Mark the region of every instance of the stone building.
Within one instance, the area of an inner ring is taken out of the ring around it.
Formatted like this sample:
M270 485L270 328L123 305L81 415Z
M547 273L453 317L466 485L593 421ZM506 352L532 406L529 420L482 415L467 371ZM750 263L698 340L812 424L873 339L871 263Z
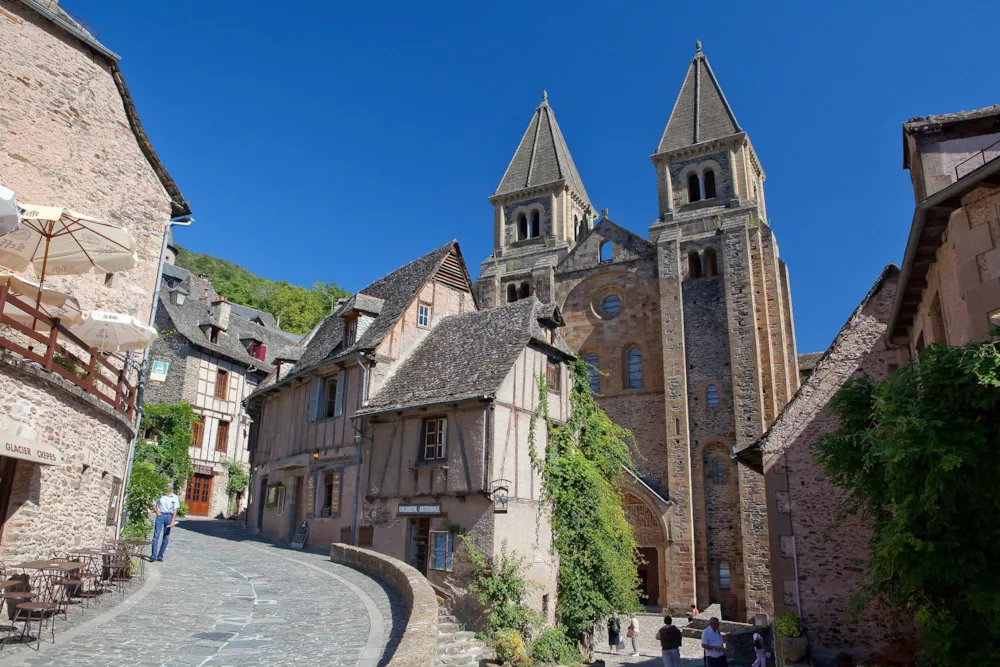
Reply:
M164 228L170 217L190 214L188 206L147 140L118 64L119 58L55 2L0 0L0 182L15 191L20 202L63 206L125 226L136 239L138 261L133 269L111 275L56 276L46 279L46 285L77 296L83 308L128 313L148 322ZM0 460L1 559L10 564L80 545L94 546L115 535L129 449L134 433L134 374L123 377L122 392L108 394L97 381L90 382L40 356L47 347L37 342L34 350L16 350L10 324L0 329L0 396L0 431L6 444ZM45 450L62 463L49 465L18 457L28 450Z
M188 401L199 415L201 421L193 426L193 439L190 451L194 472L184 489L178 489L178 494L188 505L190 515L218 517L231 514L227 492L229 463L249 464L249 417L242 402L281 362L292 363L302 354L294 336L279 329L273 315L228 301L217 294L209 281L169 263L164 266L156 323L160 336L151 347L150 361L152 365L145 396L148 403Z
M554 612L555 573L549 525L540 515L540 480L531 465L529 438L531 414L539 402L537 379L544 372L552 385L548 397L552 419L563 420L568 410L568 372L564 363L573 356L558 330L563 322L558 308L529 298L491 310L479 311L457 242L452 242L384 276L346 300L307 337L302 357L288 373L273 376L250 396L253 494L247 518L250 528L274 539L288 540L303 521L308 525L307 544L321 546L337 541L361 544L410 562L444 593L458 598L466 561L455 534L467 531L483 554L498 554L505 546L529 562L528 576L541 584L532 603L551 617ZM544 428L535 447L544 454Z
M656 179L659 216L644 239L595 212L545 94L494 195L494 253L483 262L475 290L482 307L494 307L530 296L558 305L566 322L563 332L569 346L593 367L592 385L611 419L634 432L642 476L626 489L625 504L647 562L640 574L647 604L679 610L720 602L725 617L741 620L772 610L768 536L763 477L731 460L731 447L756 442L799 386L788 272L767 219L764 191L765 174L747 133L739 125L699 44L652 160Z

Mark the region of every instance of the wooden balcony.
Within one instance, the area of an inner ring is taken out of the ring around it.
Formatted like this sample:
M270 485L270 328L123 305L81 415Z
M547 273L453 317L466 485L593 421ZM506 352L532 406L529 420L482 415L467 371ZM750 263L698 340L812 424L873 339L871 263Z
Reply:
M125 415L130 422L134 419L136 394L134 385L129 382L129 373L126 362L117 358L103 355L94 347L89 346L63 326L57 318L50 318L34 308L34 304L11 293L4 284L0 289L0 348L37 364L45 371L56 375ZM27 326L8 314L13 308L36 320L34 327Z

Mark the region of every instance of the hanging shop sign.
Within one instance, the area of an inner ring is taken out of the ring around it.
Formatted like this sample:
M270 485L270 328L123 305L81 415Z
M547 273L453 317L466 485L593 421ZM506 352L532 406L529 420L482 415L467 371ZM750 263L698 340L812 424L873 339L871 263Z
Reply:
M27 439L11 431L3 430L0 433L0 442L2 446L0 453L5 456L26 460L40 464L62 466L62 456L58 449L50 445Z
M398 507L398 515L417 516L432 516L441 514L441 504L400 504Z

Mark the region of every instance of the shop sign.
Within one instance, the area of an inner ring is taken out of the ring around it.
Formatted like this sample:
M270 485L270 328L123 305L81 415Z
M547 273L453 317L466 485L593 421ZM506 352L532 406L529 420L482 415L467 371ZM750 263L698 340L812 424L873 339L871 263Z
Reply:
M11 457L46 465L62 466L62 456L58 449L50 445L27 439L11 431L3 430L0 434L0 440L2 447L0 454Z
M150 374L150 380L155 381L165 381L168 371L169 363L165 361L153 361Z
M441 504L400 504L398 507L398 515L420 516L441 515Z

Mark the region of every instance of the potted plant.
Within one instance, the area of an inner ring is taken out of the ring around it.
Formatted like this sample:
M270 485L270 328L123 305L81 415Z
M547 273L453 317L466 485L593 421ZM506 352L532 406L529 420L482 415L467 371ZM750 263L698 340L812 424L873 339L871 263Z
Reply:
M808 639L802 636L801 618L793 612L787 612L778 616L775 622L775 628L780 637L781 649L781 654L785 661L794 663L804 659L808 649Z

